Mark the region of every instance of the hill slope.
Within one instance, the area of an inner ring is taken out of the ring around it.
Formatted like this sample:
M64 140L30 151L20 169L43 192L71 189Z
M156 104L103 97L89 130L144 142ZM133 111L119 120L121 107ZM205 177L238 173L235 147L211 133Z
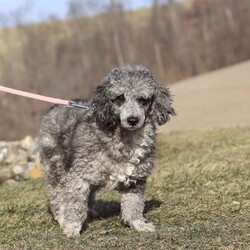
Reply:
M233 66L228 67L182 81L174 85L170 86L172 93L174 96L174 106L177 110L178 116L173 118L170 123L163 127L160 131L168 131L188 129L199 129L217 127L226 127L240 125L250 125L250 60Z

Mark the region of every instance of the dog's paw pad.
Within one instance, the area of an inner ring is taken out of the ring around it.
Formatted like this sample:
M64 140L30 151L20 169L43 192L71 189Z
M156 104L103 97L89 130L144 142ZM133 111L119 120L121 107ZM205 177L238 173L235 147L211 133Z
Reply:
M151 223L147 223L141 220L137 220L133 221L131 226L132 226L133 229L139 232L154 232L155 230L155 226Z

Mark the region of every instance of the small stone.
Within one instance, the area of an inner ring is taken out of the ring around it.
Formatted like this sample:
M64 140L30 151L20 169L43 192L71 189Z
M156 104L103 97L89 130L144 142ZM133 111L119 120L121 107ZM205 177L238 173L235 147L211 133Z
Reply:
M6 147L2 148L0 150L0 164L4 164L5 161L7 157L8 153L8 148Z
M43 176L43 174L40 168L38 167L37 167L30 169L29 172L30 177L33 179L39 178Z
M24 164L20 165L16 165L12 167L12 172L14 176L14 179L19 181L22 180L26 180L30 178L28 165L27 164Z
M27 159L31 162L33 162L37 164L35 165L40 165L40 159L39 152L29 152L29 159Z
M39 148L37 140L34 140L32 144L30 145L29 150L29 151L31 155L35 155L39 150Z
M12 178L13 176L12 171L11 173L11 169L7 168L2 168L4 169L0 169L0 183L3 183L7 181L7 180Z
M10 179L6 181L5 182L4 184L9 186L13 186L17 184L17 182L15 180L11 179Z
M38 151L35 155L35 163L37 167L41 167L41 164L40 155Z
M6 147L7 147L9 142L4 141L0 141L0 146L1 148Z
M23 172L23 166L17 165L18 166L14 166L12 169L13 174L17 175L21 175Z
M36 168L36 163L32 161L33 162L28 162L27 167L28 165L28 171L33 170L31 169Z
M237 201L233 201L232 203L231 210L234 212L236 212L240 210L241 208L241 203Z
M28 161L28 157L27 153L24 152L20 150L18 153L10 152L5 162L10 165L14 164L15 163L24 163Z
M43 173L40 167L40 165L38 165L34 162L30 162L29 161L28 166L29 177L34 179L37 178L42 177L43 175Z
M21 142L21 148L26 149L24 150L29 150L34 143L34 141L31 136L26 136Z

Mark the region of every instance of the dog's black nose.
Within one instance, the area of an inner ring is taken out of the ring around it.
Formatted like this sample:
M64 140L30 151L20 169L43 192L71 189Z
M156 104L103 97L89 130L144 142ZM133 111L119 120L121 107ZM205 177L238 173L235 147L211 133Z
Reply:
M127 118L127 121L130 126L134 126L139 122L139 118L134 116L131 116Z

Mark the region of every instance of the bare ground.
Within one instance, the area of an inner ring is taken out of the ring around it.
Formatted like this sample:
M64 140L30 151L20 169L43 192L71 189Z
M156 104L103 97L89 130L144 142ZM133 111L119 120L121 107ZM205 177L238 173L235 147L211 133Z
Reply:
M207 129L217 127L248 126L250 125L250 60L242 63L185 80L179 82L169 87L174 97L174 107L179 115L171 119L170 123L160 128L160 132L166 132L178 130Z

